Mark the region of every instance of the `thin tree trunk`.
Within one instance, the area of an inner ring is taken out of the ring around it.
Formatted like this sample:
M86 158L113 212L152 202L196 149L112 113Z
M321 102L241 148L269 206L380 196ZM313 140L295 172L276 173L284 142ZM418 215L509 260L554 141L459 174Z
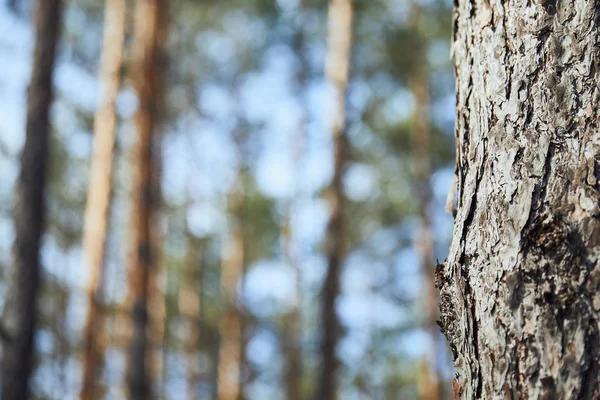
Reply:
M323 334L321 346L321 372L317 398L321 400L332 400L336 398L338 361L336 354L336 348L341 332L341 325L334 305L339 293L341 267L347 250L346 225L344 218L345 197L343 191L343 175L347 160L346 111L346 90L348 82L352 36L353 7L352 0L331 0L329 8L328 25L328 51L326 69L327 76L335 91L335 107L333 113L333 122L331 134L334 148L334 176L326 195L331 208L331 214L326 233L326 243L328 266L322 293L322 330Z
M1 390L3 399L29 399L29 380L32 370L34 347L34 337L37 321L37 312L36 301L40 284L40 249L45 219L45 209L44 192L46 186L49 137L50 133L49 112L53 96L52 77L54 68L57 43L59 35L62 4L60 0L41 0L37 8L35 45L31 78L28 90L26 130L25 144L21 156L21 169L16 185L16 199L14 211L15 237L12 249L12 266L7 282L7 292L4 319L5 328L10 336L10 341L3 348Z
M418 384L419 400L436 400L440 398L440 393L437 363L437 341L439 329L436 323L438 311L438 294L434 284L434 237L429 209L432 196L429 182L431 177L431 134L426 110L429 104L429 87L427 73L420 73L412 77L412 89L416 102L415 114L412 123L411 136L413 155L413 166L417 192L416 199L419 205L419 213L421 220L421 227L417 234L417 241L416 246L421 258L421 268L426 278L424 284L425 288L422 301L425 312L424 327L430 337L429 349L421 361L422 364L419 369Z
M126 0L107 0L105 6L104 35L99 78L101 89L99 104L94 123L93 152L92 156L83 234L83 251L85 259L85 266L91 274L88 284L89 306L84 334L85 339L83 383L80 398L86 400L98 398L96 381L103 362L102 357L106 345L103 326L104 318L102 309L104 258L107 239L112 193L113 162L116 137L116 99L119 92L125 30Z
M283 350L286 363L284 375L286 400L300 400L302 396L303 366L302 347L302 275L298 245L295 241L292 222L293 218L294 206L302 194L300 186L301 173L296 172L295 177L295 190L286 206L281 235L283 256L296 273L295 282L295 291L296 295L294 307L284 318L283 325ZM305 95L308 78L309 68L304 52L305 37L302 27L297 27L297 31L292 41L292 47L300 64L300 68L297 74L296 81L297 90L301 99L301 105L303 113L306 111L303 96ZM295 170L299 172L302 168L302 158L305 152L306 130L306 116L303 115L298 125L293 142L293 161ZM304 6L301 1L300 7Z
M599 360L600 356L599 313L600 308L599 217L600 126L598 115L600 99L598 57L600 14L598 3L581 0L566 1L510 2L477 0L455 2L453 55L457 79L457 211L452 245L446 263L438 267L437 279L442 292L441 323L454 353L457 376L453 384L455 399L600 399Z
M240 302L238 291L238 285L242 282L245 266L245 250L243 220L242 216L244 205L244 194L243 175L243 168L239 171L238 184L234 186L231 198L231 210L233 222L230 228L231 230L224 244L221 274L221 292L224 299L225 310L219 325L220 341L218 372L218 400L238 400L242 398L242 361L244 348L243 343L243 316L239 308Z
M152 186L155 208L153 212L154 223L152 227L151 238L155 265L151 270L149 280L149 298L148 302L150 323L149 328L150 340L153 345L149 361L151 381L156 382L156 393L159 398L165 398L166 394L165 377L167 373L165 369L165 363L168 353L169 338L167 337L168 319L168 304L167 285L163 288L161 283L162 279L168 280L168 272L158 266L164 265L163 246L161 229L163 215L161 211L164 203L162 193L162 135L155 135L154 140L153 153L157 156L153 157L153 169Z
M134 326L130 352L128 378L130 397L134 399L147 399L153 397L149 375L151 367L148 357L152 332L148 309L152 287L151 279L157 267L153 233L157 200L156 196L154 154L155 136L159 120L159 111L162 105L162 85L164 65L164 47L167 0L137 0L136 5L133 65L134 80L137 91L139 104L136 116L137 142L134 149L133 170L132 243L132 253L130 277L130 294L134 300L132 317Z
M282 230L282 241L283 253L286 261L294 270L296 274L296 297L293 309L284 317L283 324L283 333L282 337L285 365L284 375L286 400L299 400L301 397L301 387L303 371L302 358L302 340L301 289L300 285L301 279L300 268L298 262L299 261L294 253L294 243L291 222L292 208L290 203L283 223Z
M199 374L197 362L198 358L199 342L200 332L198 328L201 315L201 310L200 287L199 283L201 271L199 271L201 258L200 247L199 241L189 232L186 232L187 240L187 249L183 267L184 268L178 300L179 312L182 317L187 320L188 329L188 334L185 340L184 348L187 358L186 378L187 382L188 398L192 400L197 397L197 386L199 378Z

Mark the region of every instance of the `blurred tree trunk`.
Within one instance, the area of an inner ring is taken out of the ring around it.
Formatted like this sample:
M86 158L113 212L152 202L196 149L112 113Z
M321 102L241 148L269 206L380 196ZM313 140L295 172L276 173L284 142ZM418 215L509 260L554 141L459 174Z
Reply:
M282 337L284 357L286 364L284 372L286 400L298 400L302 398L303 363L302 352L302 290L301 286L302 278L298 245L294 240L293 221L294 206L302 195L301 186L301 181L302 159L305 150L306 122L306 115L302 115L296 131L293 143L293 153L295 173L295 190L287 204L281 229L282 252L285 259L295 272L295 303L291 311L284 317L283 322L284 327ZM308 80L309 66L304 54L305 36L301 25L293 37L292 46L300 65L296 80L297 91L301 97L305 95ZM302 112L306 113L306 106L302 97L301 102Z
M415 100L416 105L411 130L411 138L413 155L412 160L414 172L415 184L417 190L416 199L419 206L419 213L421 221L421 226L418 232L415 244L421 260L421 268L425 276L424 291L421 299L425 313L424 327L430 337L429 349L421 361L418 379L418 386L419 400L436 400L440 398L440 388L436 357L439 329L436 323L438 306L438 293L434 283L434 236L429 209L432 197L430 185L431 173L431 134L428 120L429 92L428 77L426 73L420 72L411 77L411 87Z
M7 282L7 291L3 322L10 338L3 348L3 356L1 368L2 399L29 399L29 380L32 370L37 313L36 301L40 285L40 251L45 219L45 208L44 191L46 186L49 137L51 129L49 120L50 108L53 96L52 77L54 71L56 50L60 27L62 4L61 0L40 0L36 14L35 31L35 46L31 76L27 99L26 137L20 160L20 173L16 184L14 216L15 237L12 249L12 263Z
M238 400L243 398L242 387L243 358L245 344L243 335L244 329L244 317L240 308L240 300L238 292L238 287L242 282L245 270L244 210L245 206L244 179L245 169L241 167L235 184L230 195L230 217L232 221L229 233L225 240L221 270L221 292L224 300L224 313L219 324L220 341L218 373L218 400Z
M156 383L156 391L160 398L165 398L166 394L165 377L167 373L165 369L165 361L169 351L169 340L167 332L170 317L168 303L167 287L161 283L168 281L168 271L158 266L164 265L163 244L161 228L164 221L164 216L162 212L164 202L162 194L162 149L163 135L156 134L154 138L153 154L157 155L153 159L153 169L152 186L155 209L153 213L154 223L150 233L154 259L154 267L150 270L149 285L148 315L150 323L149 328L150 341L152 345L149 359L151 380Z
M299 261L294 252L294 243L291 223L292 221L292 208L290 204L282 225L282 244L284 256L287 262L294 270L296 274L295 280L296 286L295 290L296 296L293 309L284 316L283 323L283 332L282 337L285 366L284 376L285 382L285 391L287 400L297 400L301 399L301 386L303 374L302 355L302 331L301 298L301 276L300 272Z
M457 79L457 211L452 244L446 264L439 266L437 276L441 292L441 323L454 353L457 376L453 383L455 399L600 399L600 290L600 224L599 215L600 127L598 117L600 102L598 57L600 9L596 3L587 1L493 2L478 0L457 2L454 13L453 56Z
M152 281L157 271L157 262L156 240L153 236L156 232L157 184L155 158L155 137L158 126L162 104L163 77L165 62L164 50L166 31L167 0L137 0L135 14L134 48L133 61L133 79L137 91L139 104L136 118L137 142L133 150L133 176L132 239L132 255L130 267L130 295L133 299L132 319L134 327L128 369L128 379L130 398L142 400L153 397L149 375L154 372L149 359L150 349L157 343L152 343L153 330L152 310L148 310L151 294L154 290Z
M337 375L339 362L336 353L336 349L341 331L341 327L335 305L339 293L341 267L347 251L346 223L344 216L345 196L343 192L343 176L347 160L346 109L346 91L348 83L351 50L353 10L352 0L331 0L329 8L328 23L328 50L326 68L327 77L335 91L335 101L331 134L334 148L334 176L325 196L331 206L331 214L326 233L326 246L328 266L322 293L322 315L321 372L317 398L321 400L331 400L336 398L337 384Z
M197 397L197 385L199 380L198 361L199 340L200 336L199 324L201 320L201 306L200 289L201 273L201 257L200 242L195 238L191 232L186 231L187 244L187 248L183 266L183 271L179 293L178 304L180 315L187 321L188 333L183 347L187 357L186 377L188 389L188 398L192 400Z
M98 109L95 116L92 160L90 168L87 200L84 223L83 242L84 264L91 274L88 285L89 308L84 333L85 338L83 383L80 396L82 400L91 400L99 397L96 381L102 366L102 357L105 348L104 319L102 307L104 263L104 259L110 215L110 206L112 195L113 162L116 137L116 128L117 118L115 106L121 80L121 71L125 33L126 0L107 0L105 6L103 50L102 50L99 79L101 88Z

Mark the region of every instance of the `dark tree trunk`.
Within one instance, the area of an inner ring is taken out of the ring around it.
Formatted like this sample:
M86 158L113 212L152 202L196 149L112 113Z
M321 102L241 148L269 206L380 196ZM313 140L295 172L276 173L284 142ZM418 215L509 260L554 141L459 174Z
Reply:
M457 78L457 210L453 241L448 259L438 270L438 284L442 290L441 324L454 352L457 375L453 385L455 399L600 399L599 358L600 258L600 154L599 89L600 7L597 1L574 0L562 1L509 2L496 0L455 1L453 55Z
M326 194L331 208L331 213L326 232L326 246L328 265L326 276L322 291L322 314L321 371L317 396L318 400L332 400L337 398L337 375L339 363L336 353L336 349L341 332L341 325L335 307L340 288L340 278L341 268L347 249L346 222L344 218L345 197L343 191L343 176L347 161L346 110L346 90L348 81L352 36L353 5L351 0L331 0L328 19L328 52L326 69L328 79L335 90L335 105L331 135L334 149L334 176Z
M36 302L40 279L40 250L45 218L44 190L46 185L49 136L50 132L49 112L53 96L52 77L54 68L57 43L60 29L61 0L40 0L36 16L36 38L31 79L28 90L26 132L26 138L21 157L21 170L16 186L16 201L14 210L15 238L12 250L12 264L9 278L4 315L4 322L7 332L10 337L4 348L4 354L2 362L2 399L27 399L29 395L28 384L32 369L37 312Z
M149 353L151 333L151 322L148 306L152 289L151 279L156 272L156 251L153 239L153 226L157 201L155 177L156 168L154 151L155 137L159 121L159 114L162 104L162 85L165 60L164 53L167 0L137 0L135 14L135 34L133 76L138 96L139 106L136 116L137 142L134 149L133 176L132 239L132 252L130 276L130 294L133 299L133 334L130 351L128 378L130 397L135 400L144 400L153 397L149 375L151 368Z

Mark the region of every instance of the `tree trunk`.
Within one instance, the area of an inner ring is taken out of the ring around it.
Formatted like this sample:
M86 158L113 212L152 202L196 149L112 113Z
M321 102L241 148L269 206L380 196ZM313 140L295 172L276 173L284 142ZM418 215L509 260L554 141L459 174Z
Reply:
M151 281L156 267L156 254L153 237L155 211L157 202L156 193L154 154L155 135L159 120L159 114L162 104L162 76L164 68L164 55L165 29L167 0L137 0L136 5L133 64L133 77L138 96L139 107L136 116L137 142L133 150L133 169L132 250L130 277L130 294L134 301L132 315L134 328L130 351L128 378L129 388L131 398L140 400L152 397L151 385L149 374L151 367L148 356L152 332L148 309L152 287Z
M285 365L284 373L285 395L286 400L300 400L302 396L301 386L303 374L302 353L302 324L301 301L301 272L298 259L294 250L294 241L291 224L292 216L292 205L288 204L287 209L282 226L281 241L282 239L282 252L287 262L294 270L296 274L295 281L296 296L294 306L292 310L283 317L283 325L282 340Z
M439 331L436 322L438 315L438 294L434 284L434 236L429 209L432 197L430 186L431 172L431 135L427 109L429 105L429 87L427 73L421 72L411 77L411 87L415 100L416 105L411 130L411 137L416 194L421 222L421 226L418 232L415 245L420 256L421 268L425 278L423 295L421 299L425 315L423 323L423 327L429 336L429 348L421 362L418 378L418 392L420 400L436 400L440 398L439 379L437 365L437 346Z
M292 145L295 189L290 199L286 202L283 220L281 224L281 248L282 254L287 263L292 267L295 273L295 300L293 308L283 319L283 325L282 340L285 363L284 379L286 400L300 400L302 396L302 385L304 374L302 350L303 350L302 335L302 273L300 249L294 234L293 225L294 206L302 201L303 195L301 187L302 173L302 161L306 146L306 107L304 97L307 91L308 77L310 66L304 53L305 49L305 34L302 26L298 26L291 42L291 46L295 53L300 66L296 76L296 90L300 99L300 104L303 114L294 133ZM304 4L300 1L300 13L304 12Z
M201 266L201 246L200 241L193 236L193 234L186 229L187 248L185 258L183 264L183 270L178 297L178 302L179 314L187 321L188 333L184 343L184 350L186 354L187 362L186 375L188 395L188 399L192 400L197 397L197 387L200 378L198 368L198 356L200 334L199 325L199 321L201 321L201 300L200 296Z
M7 291L4 318L5 329L10 337L3 349L1 389L3 399L27 399L29 395L29 379L32 370L37 312L36 302L40 279L40 249L44 226L45 214L44 190L46 185L48 152L50 129L49 112L53 96L52 79L55 62L56 48L59 34L62 5L61 0L40 0L36 16L36 27L35 46L30 84L28 90L25 144L21 156L21 169L16 185L16 199L14 211L15 237L12 249L12 266L7 282Z
M238 176L238 183L234 186L231 198L231 209L233 223L230 228L231 230L224 244L221 274L221 291L224 303L224 312L219 324L220 343L218 367L218 400L238 400L242 398L242 361L244 349L243 337L244 319L240 309L240 301L238 293L238 286L243 278L245 267L245 250L243 221L244 203L244 187L243 183L245 171L242 166Z
M117 119L115 106L117 96L119 91L125 30L126 0L107 0L105 7L104 35L99 78L101 87L99 104L94 123L93 153L90 168L83 237L84 266L89 270L91 275L88 284L89 305L84 334L85 339L83 384L80 396L82 400L91 400L99 397L95 386L98 373L102 366L102 356L106 345L103 330L102 292L103 288L104 258L110 215L110 206L112 194L112 184L114 149L116 138L116 125Z
M453 241L446 264L438 267L437 278L442 293L441 324L454 352L457 377L453 383L455 399L600 399L599 356L600 265L598 260L600 245L599 179L600 167L600 125L598 115L600 99L598 57L600 14L598 3L581 0L563 1L507 2L480 0L455 2L453 55L457 78L457 210Z
M328 266L322 293L322 315L321 372L317 398L321 400L332 400L336 398L338 361L336 350L341 328L335 305L339 292L341 267L346 254L346 224L343 216L345 200L343 189L343 176L347 160L347 138L345 128L346 120L346 90L348 82L352 35L353 0L331 0L329 8L328 23L328 51L326 67L327 77L335 91L335 104L331 134L334 148L334 176L326 194L331 210L330 218L326 232L326 246Z
M149 328L149 337L152 344L152 350L149 355L149 371L152 381L156 383L155 390L158 398L165 398L167 372L165 368L165 363L169 350L168 346L169 340L166 331L169 322L167 289L168 285L162 283L168 281L168 271L160 267L165 264L161 227L164 221L164 216L162 212L164 202L162 194L162 151L163 135L155 135L153 149L155 155L153 159L152 196L154 203L153 218L154 222L150 233L151 237L151 246L153 250L153 258L154 266L150 272L149 283L148 315L150 323Z

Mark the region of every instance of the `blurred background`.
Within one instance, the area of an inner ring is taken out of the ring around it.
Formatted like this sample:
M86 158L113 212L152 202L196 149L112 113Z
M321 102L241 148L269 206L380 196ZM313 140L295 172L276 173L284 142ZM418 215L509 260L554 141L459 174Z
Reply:
M335 23L326 0L174 0L163 3L161 80L159 110L155 110L153 185L158 194L151 226L155 260L149 280L149 380L156 399L318 399L324 382L333 382L338 399L451 399L453 370L444 339L435 323L437 309L433 278L436 260L445 258L452 232L453 218L444 209L454 170L454 79L449 59L451 0L354 0L348 80L340 85L326 69L326 60L335 59ZM35 343L36 365L31 384L34 399L68 399L80 397L87 363L94 363L93 398L126 399L131 326L131 254L135 151L139 143L140 84L146 78L135 77L136 35L135 1L72 0L65 2L54 77L55 95L51 110L50 170L46 190L48 214L41 252L43 278ZM0 300L3 305L14 232L12 205L24 135L27 93L34 42L34 0L4 0L0 7ZM113 18L113 62L117 62L116 133L109 228L100 280L84 259L84 217L89 187L97 184L90 176L95 116L104 79L100 69L105 23ZM89 361L89 328L98 332L98 359ZM89 327L91 292L98 296L100 319ZM345 110L342 147L335 132L340 108ZM329 360L324 338L329 338L335 360ZM123 35L118 35L119 13L123 13ZM334 213L341 223L331 228Z

